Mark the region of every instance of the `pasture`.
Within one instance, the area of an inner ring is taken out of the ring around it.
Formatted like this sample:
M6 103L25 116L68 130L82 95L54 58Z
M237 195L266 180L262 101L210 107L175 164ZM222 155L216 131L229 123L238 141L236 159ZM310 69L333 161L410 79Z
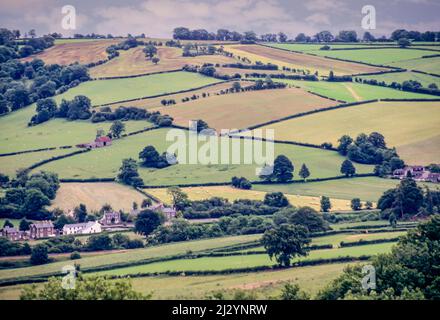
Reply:
M258 240L262 235L245 235L243 236L236 236L190 241L174 243L139 249L133 249L109 254L84 257L78 261L81 265L82 270L89 268L125 263L133 262L141 260L182 254L186 254L188 250L193 252L197 252L220 248L233 245L237 245ZM0 270L0 279L7 279L30 276L42 275L52 273L61 273L62 266L65 266L66 262L55 262L50 264L21 268Z
M275 261L271 260L267 254L254 254L250 255L243 255L219 257L207 257L191 259L183 259L160 262L103 271L95 273L101 275L115 275L119 276L140 274L145 273L163 273L169 271L175 272L198 271L219 271L231 269L248 268L266 266L275 266ZM346 247L335 249L311 250L307 257L293 258L292 263L303 261L307 261L319 259L329 259L341 257L358 257L368 255L374 255L389 252L394 243L382 243L362 246Z
M260 61L264 63L271 63L276 64L281 67L285 66L286 67L298 69L305 69L313 72L318 71L320 75L327 75L332 70L336 74L351 74L377 72L386 70L382 68L374 67L348 62L331 60L321 57L286 51L257 45L236 45L232 46L225 46L225 50L234 54L235 56L246 57L253 62Z
M245 129L251 126L282 118L291 115L336 105L336 102L310 94L300 89L292 88L284 89L263 90L229 94L210 97L209 99L200 99L184 103L177 106L168 106L155 109L163 114L168 114L174 118L174 122L179 125L188 127L189 120L201 119L207 122L209 126L220 132L221 129Z
M56 172L63 178L94 178L115 177L121 165L123 159L129 158L138 159L139 152L148 145L153 145L161 154L174 142L173 133L184 138L188 131L160 129L124 138L114 142L112 147L97 149L90 152L43 165L40 169ZM229 157L229 162L238 164L185 164L181 163L162 169L153 169L140 167L139 172L144 181L145 185L153 185L157 186L193 183L222 182L229 182L233 176L243 176L251 180L258 180L256 173L257 166L254 161L247 165L244 161L244 141L239 139L219 138L213 137L220 140L219 147L224 142L229 148L228 154L221 155L219 150L219 157ZM320 178L336 176L340 175L340 165L344 159L337 152L320 149L284 144L274 144L274 156L281 154L288 156L298 171L303 162L307 165L311 173L310 178ZM241 154L234 154L234 158L240 156L237 162L231 162L232 154L231 147L234 142L239 146ZM362 165L356 165L358 173L365 173L372 172L372 166ZM262 142L255 145L265 149L266 143ZM200 141L199 147L205 146L205 142ZM171 135L166 142L166 136L169 131ZM202 147L198 154L204 154ZM182 157L188 157L188 151L187 155L181 154Z
M63 99L72 99L77 95L84 95L91 99L92 105L101 105L126 100L175 92L199 87L210 84L221 82L220 80L203 76L199 74L182 71L164 74L157 74L133 78L114 79L90 81L82 83L76 87L71 89L62 95L57 96L57 100ZM124 105L130 105L129 102Z
M77 62L81 64L86 64L107 59L106 48L113 44L118 44L120 40L111 39L94 40L94 41L82 39L79 41L57 41L54 46L43 51L43 52L21 59L24 61L30 61L34 59L41 59L47 64L53 64L68 65Z
M395 66L408 69L409 70L416 70L434 74L439 75L440 75L440 57L435 57L431 58L424 58L404 60L390 64L393 66ZM431 52L431 54L435 54L435 52Z
M337 277L348 264L346 263L302 267L267 271L255 273L242 273L226 275L198 276L161 276L134 278L130 280L135 290L145 294L153 293L153 299L202 299L214 292L226 290L252 290L257 294L259 298L266 298L269 296L278 296L284 283L291 282L297 283L303 290L311 294L315 294L320 290L328 283ZM20 293L23 288L30 285L14 285L16 286L0 287L0 300L8 300L19 299Z
M266 193L267 192L251 190L242 190L234 188L230 186L215 186L211 187L192 187L182 188L182 191L186 193L190 200L202 200L214 197L219 197L228 199L231 202L240 199L263 200ZM305 196L289 194L285 194L290 203L296 207L308 206L320 211L320 197ZM143 189L148 193L158 198L165 203L171 204L172 199L165 188L154 188L150 189ZM350 201L338 199L331 199L332 203L332 210L350 210Z
M437 97L431 95L402 91L390 88L353 82L339 82L317 81L287 80L289 79L272 79L276 82L283 82L295 86L303 88L305 90L309 91L335 99L347 102L354 102L366 100L381 99L389 98L390 99L431 99Z
M66 212L72 210L81 203L86 205L87 209L90 211L99 211L104 204L109 204L114 210L128 212L132 209L133 202L136 202L140 206L142 202L146 197L139 192L127 186L116 183L62 183L55 199L52 203L51 208L59 208Z
M94 67L90 69L90 75L95 78L104 77L114 77L153 73L181 69L186 65L202 65L205 63L220 64L233 63L237 61L232 58L221 55L206 55L194 57L182 57L182 49L173 47L157 47L158 52L157 55L160 60L158 64L155 64L150 60L145 57L145 53L142 51L144 47L137 47L124 51L120 51L120 56L115 58L104 64Z
M364 201L369 201L376 202L384 192L395 187L399 184L399 180L385 179L374 177L362 177L360 178L316 182L289 184L254 185L252 189L260 191L273 192L279 191L288 194L304 195L317 197L326 196L331 198L344 199L350 200L357 197ZM428 183L417 183L422 187L426 186L435 191L438 187L436 184Z
M275 130L275 138L279 140L289 140L319 144L325 142L330 142L337 146L337 141L342 135L347 134L354 137L361 133L370 133L376 131L384 135L388 146L397 148L399 154L407 163L425 165L438 162L440 158L440 149L432 147L439 144L440 138L438 131L440 124L440 102L378 102L374 103L361 105L314 114L299 118L292 119L263 127L263 129L271 128Z

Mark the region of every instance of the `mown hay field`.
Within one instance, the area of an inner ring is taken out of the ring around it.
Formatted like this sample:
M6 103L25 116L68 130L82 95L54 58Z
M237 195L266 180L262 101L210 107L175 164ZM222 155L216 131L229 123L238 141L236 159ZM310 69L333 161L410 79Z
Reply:
M201 119L207 122L209 126L219 131L222 129L244 129L251 126L282 118L291 115L336 105L336 102L310 94L300 89L291 88L287 89L281 89L265 90L237 93L215 96L205 99L199 99L175 106L168 106L155 109L163 114L168 114L174 118L174 122L179 125L188 126L189 120Z
M77 62L81 64L86 64L107 59L106 48L113 44L117 44L121 41L113 39L111 40L104 40L86 41L65 41L61 43L59 42L52 47L47 49L42 52L35 55L32 55L21 60L26 61L30 61L34 59L41 59L47 64L53 64L68 65Z
M308 91L346 102L354 102L366 100L381 99L389 98L390 99L428 99L437 98L437 96L403 91L390 88L353 82L339 82L317 81L310 81L278 79L272 79L276 82L283 82L295 86L300 87Z
M315 56L275 49L264 46L254 45L235 45L233 46L225 46L225 51L228 51L234 54L235 56L246 57L254 62L259 61L266 63L272 63L282 67L282 66L299 69L306 69L313 72L318 71L320 75L327 75L332 70L336 74L351 74L377 72L382 71L387 69L376 67L368 66L350 62L338 61Z
M321 197L322 196L327 196L331 198L344 199L350 200L357 197L364 201L368 201L377 202L382 194L389 189L395 188L399 184L399 180L385 179L374 177L362 177L358 178L337 180L316 182L289 184L254 185L252 189L261 191L272 192L278 191L283 193ZM419 183L420 186L427 186L434 191L437 187L437 185L430 183Z
M142 202L146 197L142 194L134 189L127 186L116 183L61 183L59 190L57 192L56 198L52 201L51 208L59 208L66 212L72 210L81 203L86 205L87 209L90 211L99 211L104 204L109 204L114 210L128 212L132 209L133 202L136 202L140 206Z
M220 82L220 83L204 88L198 89L183 93L172 94L165 96L154 98L150 98L133 101L129 103L117 103L110 106L113 109L122 105L128 105L140 108L147 108L145 109L158 108L162 106L161 100L175 100L176 104L183 104L182 99L197 96L204 101L208 98L215 96L220 95L222 91L232 88L233 82ZM240 81L241 86L245 87L253 85L254 83L250 81ZM167 113L171 106L169 106L163 110ZM202 94L206 94L206 98L203 98Z
M291 140L319 144L325 142L330 142L336 145L338 140L342 135L347 134L354 137L361 133L379 132L384 135L389 147L396 147L401 158L410 164L426 165L432 163L438 163L440 159L440 148L434 147L440 144L440 135L438 129L440 125L440 102L378 102L374 103L361 105L314 114L269 125L262 129L275 129L275 138L279 140Z
M182 57L182 49L171 47L157 47L158 52L157 55L160 60L159 63L155 64L149 59L147 59L144 52L142 51L144 47L139 46L125 51L120 51L120 56L115 58L108 62L90 69L90 75L95 78L104 77L112 77L144 74L174 70L183 68L186 65L203 65L204 63L221 64L233 63L237 61L232 58L221 55L206 55L194 57Z
M242 190L234 188L230 186L214 186L210 187L194 187L182 188L182 191L188 195L189 199L194 201L208 199L214 197L219 197L228 199L231 202L240 199L263 200L266 193L267 192L251 190ZM308 206L320 211L320 199L319 197L285 194L290 203L296 207ZM167 189L163 188L155 188L153 189L143 189L148 193L158 198L164 202L169 204L173 203L171 197L167 192ZM332 210L350 210L350 201L338 199L331 199L332 203Z
M175 129L159 129L114 141L111 147L97 149L90 152L43 165L40 169L58 173L63 178L103 178L116 176L123 160L127 158L139 159L139 154L146 146L151 145L155 146L159 153L165 152L170 145L178 141L173 138L174 134L185 137L188 131ZM139 172L144 181L145 185L167 185L216 182L229 182L233 176L244 176L251 180L259 180L256 172L257 166L254 162L245 165L244 158L244 140L233 139L229 144L229 164L186 164L181 163L162 169L155 169L140 167ZM340 176L340 166L344 159L337 152L314 148L283 144L274 144L274 156L282 154L291 159L297 169L304 163L308 166L311 173L310 178L320 178ZM232 144L235 140L241 151L237 164L232 164ZM372 166L355 164L359 173L368 173L373 171ZM266 150L264 141L260 145ZM203 146L206 142L200 142L199 147ZM188 149L185 155L188 163ZM168 131L171 136L166 138ZM200 149L199 153L203 153L203 149ZM177 150L169 150L173 153Z

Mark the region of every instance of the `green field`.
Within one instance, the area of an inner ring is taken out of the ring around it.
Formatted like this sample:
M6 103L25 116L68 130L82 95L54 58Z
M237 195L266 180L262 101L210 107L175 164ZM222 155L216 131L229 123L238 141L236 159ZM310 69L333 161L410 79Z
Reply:
M433 57L435 58L415 59L405 60L390 64L390 65L399 67L404 68L410 70L416 70L435 74L440 75L440 57ZM435 54L435 52L431 53Z
M62 95L58 96L56 100L60 101L61 97L67 99L71 99L78 95L84 95L91 99L93 105L100 105L113 102L138 98L155 95L175 92L203 86L209 84L221 82L222 81L212 78L206 77L196 73L183 72L168 73L144 76L142 77L118 79L102 80L84 82L68 91Z
M140 151L147 145L154 145L160 153L166 151L166 146L172 144L164 139L169 129L160 129L129 137L115 142L111 147L98 149L91 152L64 159L44 165L39 169L56 172L63 178L70 178L115 177L123 159L130 157L137 159ZM215 182L229 182L232 177L237 175L244 176L251 180L258 180L255 170L257 166L252 164L244 164L242 156L239 164L213 164L209 165L197 164L177 164L161 170L145 168L140 168L139 172L146 185L160 185ZM336 152L319 149L283 144L275 144L275 155L283 154L290 158L297 169L305 162L309 168L311 173L310 178L340 176L340 165L344 159ZM372 172L372 166L362 165L356 165L358 172L363 173ZM243 156L244 151L243 142L241 141L241 150Z
M140 260L182 254L186 254L188 250L195 252L208 250L228 246L241 244L257 240L262 236L260 235L247 235L243 236L236 236L193 241L189 241L162 245L140 249L132 249L124 252L93 256L89 257L84 257L76 262L80 263L83 270L88 268L116 264L134 262ZM14 269L0 270L0 279L6 279L29 276L42 275L50 273L54 273L61 272L62 267L65 266L66 262L55 262L50 264Z
M262 127L275 129L275 139L280 140L288 140L320 144L324 142L330 142L337 146L337 141L342 135L347 134L354 137L361 133L379 132L384 135L388 146L397 148L399 154L407 163L424 165L432 163L438 163L440 159L440 149L433 147L439 144L440 140L438 129L440 125L440 102L378 102L313 114Z
M391 84L392 82L403 83L404 81L413 80L420 82L422 86L427 88L430 84L435 83L440 88L440 78L428 75L408 71L408 72L391 73L379 75L363 76L359 78L366 79L375 79L380 82L384 81L387 84Z
M126 275L142 273L148 273L172 271L190 271L222 270L263 266L271 266L276 263L270 260L268 254L257 254L253 255L246 255L219 257L211 257L192 259L185 259L175 260L130 267L115 269L95 273L102 275ZM363 246L349 247L336 249L314 250L306 257L292 259L294 262L301 261L305 261L319 259L326 259L349 256L354 257L359 257L365 255L372 255L389 252L394 243L385 243Z
M47 122L28 128L27 124L31 118L35 113L35 104L27 107L0 118L0 153L7 153L19 151L71 145L93 141L96 136L97 129L102 129L108 132L112 122L94 123L87 121L70 121L63 119L53 119ZM151 127L151 123L146 121L126 121L125 124L127 133L136 131L144 128Z
M298 284L302 290L314 295L327 284L338 276L349 263L335 263L336 264L301 267L254 273L239 273L227 275L199 276L161 276L134 278L130 280L135 291L147 294L153 293L153 299L202 299L214 292L226 290L251 289L256 294L258 298L265 299L270 296L279 296L283 285L287 282L293 282ZM19 299L21 290L30 285L14 285L16 286L0 287L0 300ZM42 284L37 284L38 288Z
M335 99L347 102L353 102L365 100L382 99L388 98L393 99L431 99L437 97L431 95L408 92L397 90L390 88L352 82L338 82L316 81L288 80L273 79L277 82L283 82L295 86L300 87L306 90Z
M15 176L17 169L22 169L27 168L32 165L40 161L48 159L53 157L62 155L70 153L79 150L75 148L70 149L60 149L48 151L41 152L37 152L15 155L14 156L0 157L0 172L7 175L11 177Z
M359 178L338 180L328 181L291 184L254 185L252 189L269 192L274 192L278 191L288 194L296 194L312 196L327 196L331 198L344 199L350 200L357 196L364 201L371 201L376 202L385 191L392 188L395 188L399 181L390 179L384 179L376 177L365 177ZM435 184L427 183L418 184L422 186L424 185L433 190L439 187Z

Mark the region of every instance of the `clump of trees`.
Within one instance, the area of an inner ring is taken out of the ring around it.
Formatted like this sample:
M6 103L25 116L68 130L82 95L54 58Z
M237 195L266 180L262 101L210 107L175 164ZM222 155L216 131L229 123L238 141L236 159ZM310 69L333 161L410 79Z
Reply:
M275 160L273 166L265 166L260 174L260 179L267 181L287 182L292 180L293 178L294 167L291 161L287 157L283 155L279 155Z
M400 181L400 184L395 188L385 191L379 200L377 206L382 212L382 218L391 220L406 219L417 217L425 217L440 212L440 191L433 191L428 188L424 190L418 186L415 180L410 177L406 177Z
M169 155L165 152L161 155L158 152L155 148L156 147L149 145L151 146L146 146L139 154L139 158L140 158L142 162L142 166L150 168L154 168L161 169L167 167L171 165L169 159L171 159ZM175 159L175 157L172 158Z
M29 176L27 170L18 170L16 178L10 181L4 197L0 198L0 217L5 218L12 218L19 219L23 218L39 220L48 219L52 218L52 214L45 207L50 205L50 201L54 199L59 188L59 184L58 175L54 173L43 171Z
M346 134L339 139L339 144L337 148L339 153L344 156L347 156L349 160L359 163L366 164L376 164L375 173L380 176L384 176L392 173L396 169L403 168L405 164L399 157L394 147L391 149L387 147L384 136L378 132L374 132L369 135L362 133L357 136L355 140Z
M144 183L138 172L138 167L137 163L134 159L128 158L130 159L124 159L118 173L117 178L122 183L136 187L142 186Z
M249 180L244 177L238 177L234 176L231 180L231 185L236 188L241 189L248 190L252 188L252 184Z

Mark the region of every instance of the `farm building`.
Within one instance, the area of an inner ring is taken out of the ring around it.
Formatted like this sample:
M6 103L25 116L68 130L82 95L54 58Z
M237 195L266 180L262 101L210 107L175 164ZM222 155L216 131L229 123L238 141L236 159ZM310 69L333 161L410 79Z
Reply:
M430 182L435 183L439 183L440 181L440 174L438 173L433 173L426 169L425 167L421 166L408 166L402 169L398 169L394 170L393 175L392 177L395 178L402 179L408 176L408 173L414 180L419 181Z
M24 232L22 232L13 227L5 226L1 231L1 235L11 241L16 241L21 240L23 239L25 235Z
M105 212L103 217L101 218L99 222L104 226L108 226L117 225L121 224L121 216L120 212L114 211L107 211L109 212Z
M112 144L112 140L110 137L106 136L102 136L95 139L95 141L88 143L80 144L76 145L76 147L81 148L87 148L89 149L100 148L113 145Z
M154 211L159 211L163 213L167 221L175 218L177 213L175 209L176 208L167 207L162 203L158 203L147 208Z
M98 233L102 232L101 224L97 222L93 221L89 221L91 222L72 224L67 224L63 226L62 233L63 235L82 234L91 234Z
M52 222L53 221L43 221L35 223L34 223L30 225L29 233L29 237L32 239L37 239L53 237L56 235L54 226Z

